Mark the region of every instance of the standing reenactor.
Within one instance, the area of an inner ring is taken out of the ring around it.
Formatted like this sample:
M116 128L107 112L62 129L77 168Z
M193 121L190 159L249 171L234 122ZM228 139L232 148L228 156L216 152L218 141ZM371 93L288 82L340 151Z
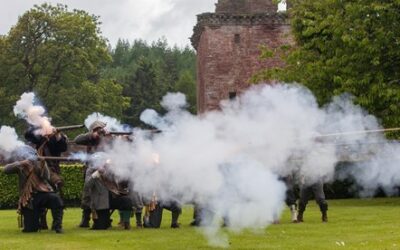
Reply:
M303 222L303 215L311 195L314 194L315 198L316 201L320 208L320 210L322 214L322 222L328 222L327 212L328 208L328 204L325 198L325 196L323 188L323 184L322 180L320 180L312 184L306 184L304 181L304 177L300 186L300 193L298 211L297 221L299 222Z
M51 176L54 174L47 165L46 161L40 161L22 160L6 165L3 171L6 174L18 174L19 178L19 184L20 196L18 204L18 210L23 218L23 232L36 232L40 229L39 224L40 216L45 208L51 209L53 220L53 229L57 233L62 233L63 202L58 193L55 192L57 185L53 180L58 179Z
M34 132L38 129L34 127L30 127L25 133L25 139L34 145L36 149L39 156L54 156L59 157L63 152L67 151L68 146L67 143L67 137L59 131L54 130L52 134L46 135L41 135ZM50 170L54 172L58 177L58 181L57 185L59 189L56 191L59 191L63 184L61 177L61 173L60 164L59 160L46 160L46 163ZM47 220L47 210L45 209L42 213L40 220L40 229L48 229Z
M104 141L105 130L106 124L100 121L94 121L89 127L89 132L84 134L79 135L75 138L74 142L79 145L83 145L87 146L87 153L93 153L97 151L105 142ZM84 188L83 190L81 207L82 209L82 218L79 227L89 227L90 217L91 213L90 204L90 198L89 191L86 184L94 170L86 165L84 169L84 174L83 174L85 182Z

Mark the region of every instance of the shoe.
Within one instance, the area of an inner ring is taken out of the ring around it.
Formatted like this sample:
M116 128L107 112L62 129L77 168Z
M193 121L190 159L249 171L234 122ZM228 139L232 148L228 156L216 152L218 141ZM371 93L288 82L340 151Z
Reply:
M171 226L171 228L180 228L180 224L178 223L172 223Z
M129 222L125 222L124 221L123 226L125 230L130 230L131 228L130 223Z
M55 229L55 232L58 234L63 234L64 233L63 229L59 228Z
M194 220L188 225L193 226L197 227L200 226L200 222L198 220Z

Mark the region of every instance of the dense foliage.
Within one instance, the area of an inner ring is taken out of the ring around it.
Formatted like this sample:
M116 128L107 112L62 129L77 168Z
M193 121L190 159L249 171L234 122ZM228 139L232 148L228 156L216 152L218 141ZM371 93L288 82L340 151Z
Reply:
M188 108L191 112L195 113L196 109L196 99L195 94L196 90L195 81L195 55L194 51L188 48L180 49L176 47L170 49L165 40L162 39L149 45L145 42L141 40L136 40L131 44L127 41L119 40L115 48L112 52L113 62L105 68L104 73L105 77L113 78L116 82L121 83L124 89L123 94L131 99L130 105L124 112L123 120L130 124L137 124L139 121L139 115L145 108L150 108L162 111L159 103L162 97L168 92L182 92L187 96Z
M277 79L289 82L299 82L311 89L321 104L328 102L335 95L346 93L354 95L356 102L381 119L385 127L399 126L400 122L400 48L400 2L396 0L387 1L367 0L354 0L350 1L332 0L292 0L290 14L293 34L297 45L294 47L282 46L279 52L286 62L286 67L282 69L268 69L255 76L254 81ZM266 52L265 56L271 54Z
M46 108L55 125L80 124L90 113L99 112L120 119L125 123L137 126L139 114L146 108L154 108L161 111L159 104L162 96L169 91L181 91L188 95L190 111L195 112L195 52L187 48L169 48L164 40L149 45L142 41L134 41L132 45L126 41L120 40L114 48L107 44L106 38L102 37L99 27L99 18L81 10L68 10L67 6L44 4L40 6L35 6L20 17L16 25L12 27L8 34L0 37L0 118L0 124L13 126L22 129L25 123L15 118L12 112L13 107L22 93L33 91Z

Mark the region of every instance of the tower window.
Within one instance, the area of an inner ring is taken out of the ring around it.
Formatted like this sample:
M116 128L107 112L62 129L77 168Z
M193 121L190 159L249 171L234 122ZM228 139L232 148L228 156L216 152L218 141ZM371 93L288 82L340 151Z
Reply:
M236 44L240 43L241 37L240 39L240 34L234 34L234 41Z
M229 92L229 99L232 100L236 98L237 94L236 92Z

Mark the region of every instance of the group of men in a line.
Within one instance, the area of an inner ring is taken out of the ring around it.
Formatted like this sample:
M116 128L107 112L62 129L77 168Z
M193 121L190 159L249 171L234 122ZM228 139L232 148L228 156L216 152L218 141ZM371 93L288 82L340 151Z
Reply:
M131 229L130 220L135 215L137 228L145 227L156 228L160 227L162 216L162 212L164 208L172 212L171 228L179 228L178 220L182 210L180 204L174 200L159 200L155 193L148 196L137 193L133 184L129 178L125 179L117 178L113 173L113 165L108 163L98 166L94 166L89 163L84 166L84 183L81 206L82 210L82 217L79 227L89 228L92 219L91 229L98 230L111 228L111 215L115 210L119 210L120 220L119 225L125 229ZM63 204L62 195L63 180L60 176L61 170L58 160L27 158L23 155L19 154L14 157L15 162L6 165L3 171L7 174L18 174L20 197L18 203L18 210L21 217L22 232L36 232L40 230L48 229L46 217L49 208L53 218L51 229L58 233L62 233ZM293 181L291 177L281 178L287 185L286 202L292 212L292 222L303 222L303 214L311 194L313 193L322 213L322 221L327 223L327 211L328 207L323 190L323 183L319 182L309 185L300 185L300 194L299 203L297 207ZM25 134L26 140L34 145L38 156L59 156L67 150L67 137L59 131L54 130L54 133L47 135L41 135L35 132L35 128L31 128ZM100 152L116 138L130 140L129 137L110 136L105 129L106 124L100 121L95 121L89 128L89 132L76 137L74 142L79 145L86 145L88 154ZM195 204L194 219L191 226L199 226L208 224L201 218L207 218L206 214L211 212L205 208ZM229 220L224 220L225 226L229 226ZM143 207L146 212L142 218Z
M64 205L62 198L62 190L63 182L61 175L60 162L56 159L45 159L46 156L59 156L68 149L67 136L56 130L47 136L35 132L35 128L31 128L25 134L25 138L36 150L37 156L45 156L44 158L33 157L21 154L21 150L11 158L15 161L6 165L3 170L5 174L19 174L19 189L20 197L18 203L18 211L20 215L20 224L24 232L35 232L48 229L46 217L49 208L51 211L53 221L51 229L58 233L62 233L62 222ZM152 197L143 197L133 189L133 185L129 179L117 178L113 173L111 164L106 163L101 166L94 166L89 163L84 167L84 185L81 204L82 212L82 219L78 227L90 227L90 218L93 222L91 228L96 230L107 229L111 227L111 215L115 210L119 210L120 220L119 225L125 229L131 229L130 219L135 214L137 227L145 227L156 228L160 227L163 207L172 212L171 228L179 228L178 218L181 213L181 205L175 201L156 200ZM76 137L74 142L79 145L85 145L89 154L101 151L117 137L121 139L129 139L128 137L110 136L105 129L106 124L96 120L89 128L89 132ZM143 207L145 207L145 215L142 219Z
M149 197L143 196L134 190L133 183L128 179L116 178L112 170L112 164L106 164L102 166L90 166L90 163L85 169L85 182L83 190L82 207L82 219L79 227L89 227L91 217L93 221L92 229L106 229L112 226L110 216L114 210L119 210L120 216L120 220L119 224L126 229L130 229L130 218L134 213L136 220L136 227L140 228L145 227L156 228L160 227L162 216L162 211L164 207L172 212L172 217L171 228L179 228L178 218L181 213L181 206L175 201L167 201L157 200L153 197ZM96 120L89 128L89 132L81 135L75 138L75 143L79 145L87 145L88 153L92 153L101 151L115 138L107 135L105 128L106 124ZM144 205L146 212L142 221L142 213ZM129 137L118 138L129 140Z

